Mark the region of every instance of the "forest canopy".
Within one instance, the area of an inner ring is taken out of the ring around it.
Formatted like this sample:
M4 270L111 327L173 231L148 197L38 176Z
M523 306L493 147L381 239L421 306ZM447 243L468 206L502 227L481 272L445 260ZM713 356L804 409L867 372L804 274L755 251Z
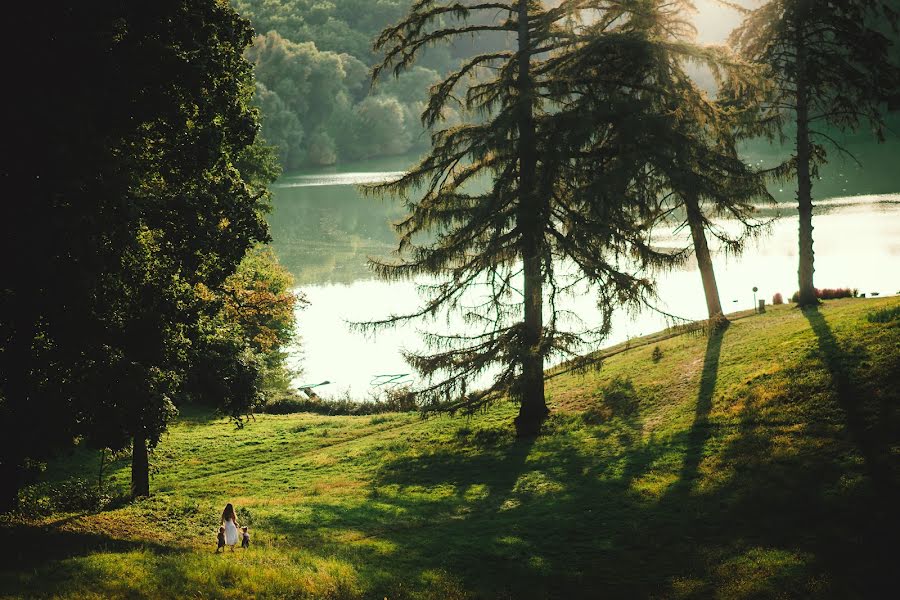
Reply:
M372 51L372 41L383 28L399 19L409 9L410 0L284 0L280 2L257 0L234 0L233 5L239 13L250 19L257 33L248 57L255 66L257 88L254 102L262 109L262 136L277 148L282 166L287 170L424 151L428 146L428 138L419 120L430 86L457 67L461 58L506 45L505 37L498 35L482 35L424 51L415 66L396 80L380 82L372 88L370 70L376 59Z

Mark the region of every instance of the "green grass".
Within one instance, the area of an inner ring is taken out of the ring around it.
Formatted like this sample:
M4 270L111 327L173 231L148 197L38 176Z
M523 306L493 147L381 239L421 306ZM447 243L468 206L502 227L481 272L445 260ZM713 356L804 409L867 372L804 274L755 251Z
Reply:
M422 420L411 414L346 417L264 414L241 429L198 412L182 416L154 453L153 498L96 513L61 513L6 521L0 592L8 596L127 598L187 597L440 598L654 597L663 598L873 597L894 580L900 464L900 323L897 298L828 301L816 312L784 306L738 321L710 338L698 332L661 340L611 356L599 372L553 379L548 388L554 411L541 438L516 442L510 423L516 408L504 404L469 419L444 417ZM218 515L229 500L251 520L252 548L214 555ZM96 478L97 454L79 451L51 465L44 479ZM128 461L114 463L111 483L120 490L127 488ZM650 356L657 345L663 354L657 362Z

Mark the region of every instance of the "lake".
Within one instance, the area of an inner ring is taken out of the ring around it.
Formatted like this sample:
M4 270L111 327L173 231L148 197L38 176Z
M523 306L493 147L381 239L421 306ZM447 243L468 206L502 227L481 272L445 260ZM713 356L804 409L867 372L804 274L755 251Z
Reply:
M292 361L303 368L302 383L332 382L316 390L323 396L349 395L361 400L380 390L386 375L405 375L401 380L411 382L415 378L401 356L401 349L420 349L419 325L410 324L369 337L350 330L347 323L376 319L415 308L419 301L413 282L392 283L376 280L366 265L367 256L390 256L396 237L388 224L405 214L398 202L361 197L354 185L394 178L415 161L415 157L401 157L285 175L273 186L275 208L269 218L275 251L312 304L298 313L299 347L292 349ZM892 141L882 145L861 144L853 149L866 168L839 160L828 166L814 186L816 213L814 220L816 283L817 287L851 287L867 294L892 295L900 290L900 142ZM781 217L773 223L768 234L749 244L742 256L713 255L722 304L726 312L753 308L755 296L770 302L776 291L788 298L797 288L797 219L791 203L794 193L792 186L773 187ZM686 319L705 319L706 307L699 273L691 261L681 269L658 276L659 309ZM658 312L644 311L637 315L620 314L615 317L613 333L602 345L610 345L666 327L670 322ZM590 296L582 295L565 304L589 322L598 318ZM670 242L686 241L689 235L684 231L664 236ZM768 160L762 152L753 161Z

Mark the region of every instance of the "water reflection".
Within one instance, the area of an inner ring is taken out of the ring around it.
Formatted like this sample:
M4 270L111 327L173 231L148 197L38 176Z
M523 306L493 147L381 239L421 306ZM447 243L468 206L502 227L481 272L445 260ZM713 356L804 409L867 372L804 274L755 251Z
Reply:
M298 285L333 283L347 283L373 277L367 266L367 256L385 256L394 249L396 237L389 225L405 213L399 203L361 197L354 186L363 183L372 183L395 177L403 171L367 172L352 171L347 173L296 174L285 177L274 186L274 208L270 221L273 245L282 263L292 272Z
M303 355L295 357L305 368L305 380L336 382L319 392L333 395L348 390L355 397L366 398L376 375L410 372L400 351L420 348L420 330L428 325L410 324L368 338L350 331L346 322L375 319L413 309L419 303L413 282L389 283L374 280L366 264L367 256L386 256L395 249L396 237L389 225L405 213L399 203L361 197L352 185L396 177L414 158L381 161L377 166L351 165L348 169L287 176L276 185L271 227L276 251L311 301L311 307L299 315L299 327L303 340ZM820 287L852 287L866 293L894 294L900 290L900 193L900 173L884 159L871 172L847 174L836 164L813 189L820 195L855 181L860 195L833 194L831 198L817 201L815 224L816 282ZM767 208L764 214L781 214L766 236L750 243L742 256L715 255L715 265L723 306L727 312L753 308L753 286L759 287L758 297L769 300L777 291L787 297L796 290L797 218L786 191L777 207ZM690 261L683 268L659 277L660 309L695 320L705 316L705 302L696 266ZM621 313L614 320L615 328L608 345L666 327L666 317L647 310L636 317ZM589 294L569 299L563 308L574 311L588 322L598 317ZM687 242L687 233L664 232L658 242L669 246ZM454 321L431 326L438 331L454 327ZM720 223L727 229L737 224Z

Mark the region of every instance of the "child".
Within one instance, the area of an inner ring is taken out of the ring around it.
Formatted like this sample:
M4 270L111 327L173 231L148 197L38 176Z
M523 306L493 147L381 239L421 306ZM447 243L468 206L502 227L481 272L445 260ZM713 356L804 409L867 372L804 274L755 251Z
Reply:
M223 552L226 544L225 539L225 527L221 526L218 533L218 543L216 553L218 553L221 549Z
M242 538L241 547L245 549L249 548L250 541L250 537L248 531L248 526L243 526L242 529Z

